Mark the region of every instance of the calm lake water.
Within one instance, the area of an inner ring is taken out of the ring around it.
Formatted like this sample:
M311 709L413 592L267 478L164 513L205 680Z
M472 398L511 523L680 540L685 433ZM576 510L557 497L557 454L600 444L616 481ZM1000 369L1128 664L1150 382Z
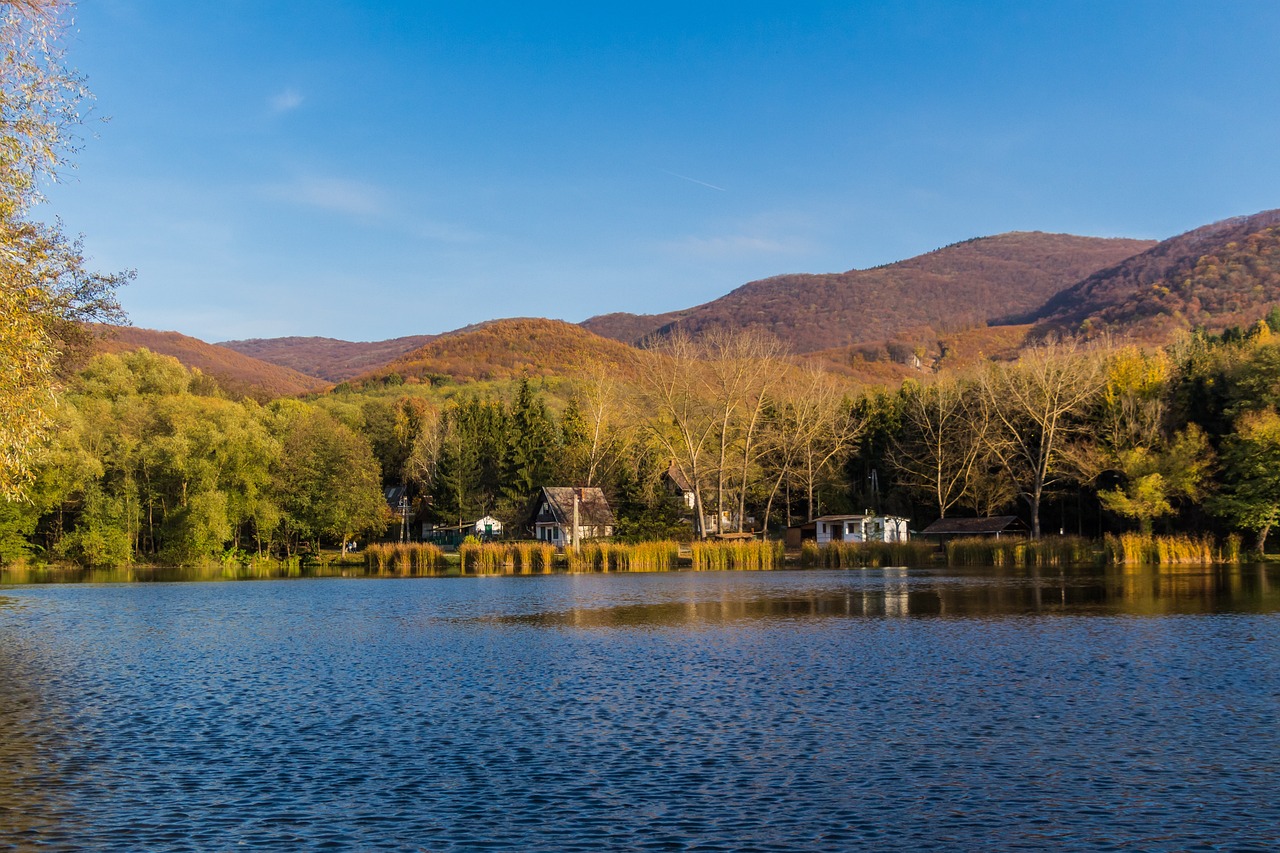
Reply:
M1172 574L916 570L466 578L446 580L331 580L9 587L0 589L0 846L119 850L332 849L387 850L782 850L931 849L1274 850L1280 840L1280 573L1259 566Z

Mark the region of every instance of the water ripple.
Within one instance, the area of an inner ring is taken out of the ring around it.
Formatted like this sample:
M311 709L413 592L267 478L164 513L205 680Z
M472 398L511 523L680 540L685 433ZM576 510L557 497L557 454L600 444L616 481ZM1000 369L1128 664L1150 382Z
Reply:
M1157 582L884 572L521 578L474 581L320 581L12 589L0 619L0 846L103 850L340 849L397 850L555 850L1144 849L1274 849L1280 842L1280 808L1272 795L1280 778L1280 626L1265 575L1240 582L1227 599L1202 595L1225 584ZM1095 589L1116 588L1121 598L1067 592L1047 606L1048 591ZM1175 589L1172 598L1143 598L1151 588Z

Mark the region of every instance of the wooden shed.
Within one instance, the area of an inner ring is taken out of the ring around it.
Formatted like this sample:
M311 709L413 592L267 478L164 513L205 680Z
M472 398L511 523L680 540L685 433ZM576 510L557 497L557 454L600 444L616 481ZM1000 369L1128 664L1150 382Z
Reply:
M950 540L962 538L993 538L998 539L1004 537L1026 538L1031 534L1028 526L1018 517L1014 515L1005 516L970 518L945 518L937 520L917 534L917 538L933 541L943 544Z

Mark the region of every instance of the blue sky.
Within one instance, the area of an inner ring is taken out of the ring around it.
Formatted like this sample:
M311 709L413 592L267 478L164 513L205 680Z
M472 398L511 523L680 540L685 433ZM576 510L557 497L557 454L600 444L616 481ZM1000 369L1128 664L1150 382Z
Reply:
M59 215L102 269L136 268L139 278L120 295L135 325L181 331L207 340L308 334L364 341L444 331L495 317L544 316L576 321L609 311L662 312L709 301L748 281L780 273L838 271L887 263L972 237L1019 229L1160 239L1221 218L1280 206L1280 93L1273 81L1280 36L1280 2L946 2L546 4L231 0L81 0L68 50L110 122L95 128L69 181L51 189L42 216Z

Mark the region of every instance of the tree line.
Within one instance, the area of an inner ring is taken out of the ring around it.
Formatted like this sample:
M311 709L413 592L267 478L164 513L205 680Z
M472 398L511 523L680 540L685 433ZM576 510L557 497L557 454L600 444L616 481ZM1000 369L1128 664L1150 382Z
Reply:
M1221 533L1252 532L1255 550L1261 551L1280 511L1280 446L1273 446L1280 392L1280 311L1279 307L1248 329L1230 328L1217 336L1203 331L1185 334L1166 347L1143 347L1132 343L1047 341L1026 348L1016 361L986 364L969 373L907 382L897 391L872 393L862 399L867 439L851 461L851 484L858 485L857 473L876 468L883 473L884 503L916 518L1019 512L1039 538L1048 516L1072 532L1100 534L1134 528L1148 534L1158 527Z
M1165 527L1221 532L1248 530L1261 551L1280 509L1280 308L1248 330L1190 334L1166 348L1050 340L1027 347L1017 361L987 363L967 373L924 374L895 388L855 391L835 376L793 361L776 341L758 332L716 333L698 341L679 333L637 352L628 370L586 364L565 393L552 395L528 378L502 393L459 393L447 400L405 395L397 399L343 393L268 402L229 399L210 378L147 351L96 357L68 381L23 499L0 503L0 555L7 560L35 552L94 566L138 561L183 562L238 552L285 556L378 535L392 519L383 492L394 485L407 488L418 519L450 527L493 513L518 533L543 485L599 486L613 502L622 539L696 537L727 530L780 528L828 513L871 509L909 516L917 528L946 515L1021 514L1037 537L1054 526L1087 533ZM693 510L685 512L670 475L692 491Z

